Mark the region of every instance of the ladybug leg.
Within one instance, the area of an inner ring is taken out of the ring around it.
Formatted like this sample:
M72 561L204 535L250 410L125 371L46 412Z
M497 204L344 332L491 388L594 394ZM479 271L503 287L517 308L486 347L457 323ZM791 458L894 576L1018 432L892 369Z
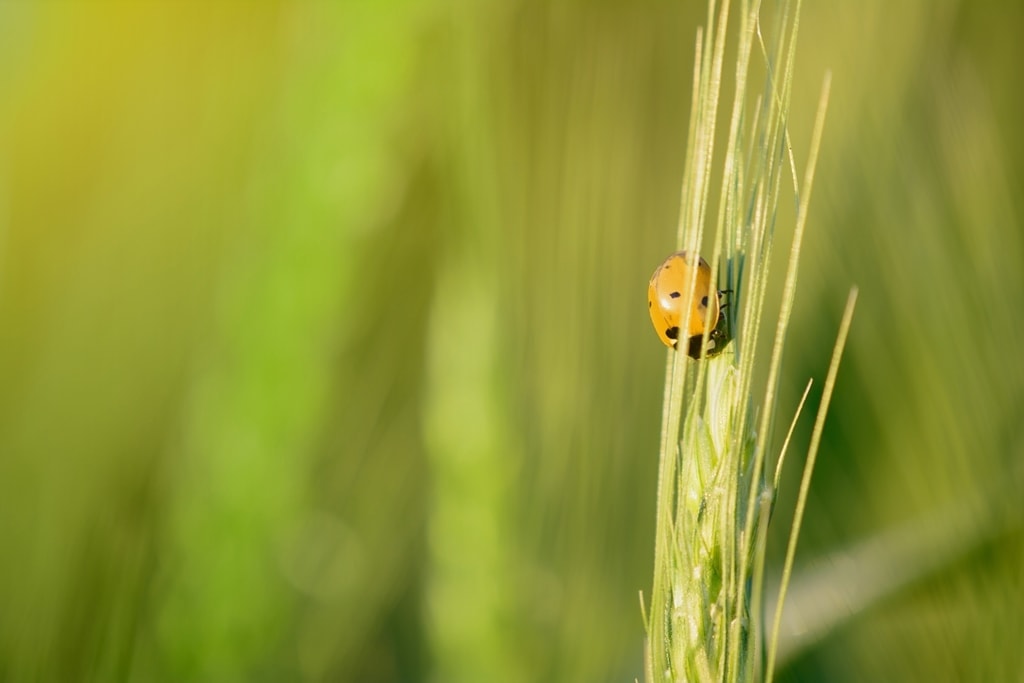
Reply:
M729 289L725 290L719 290L718 294L720 301L719 309L720 313L719 322L720 322L728 317L724 313L727 308L729 308L732 302L728 300L721 302L721 300L724 296L724 295L732 293L733 290Z
M720 313L718 322L714 328L709 332L709 345L708 356L711 357L720 354L732 339L730 332L730 321L729 316ZM728 304L723 304L719 310L724 310Z

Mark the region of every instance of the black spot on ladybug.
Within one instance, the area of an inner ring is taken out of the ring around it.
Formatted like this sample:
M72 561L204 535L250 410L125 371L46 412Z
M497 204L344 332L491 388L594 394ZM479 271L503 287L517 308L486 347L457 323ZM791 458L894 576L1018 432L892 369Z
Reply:
M681 297L681 293L677 291L674 291L669 294L669 296L674 299Z
M679 326L676 326L665 329L665 335L669 338L674 340L678 339L679 330Z
M706 308L708 304L708 298L709 297L705 296L701 298L701 306Z
M649 303L649 308L651 308L652 304L652 303L649 299L648 305Z

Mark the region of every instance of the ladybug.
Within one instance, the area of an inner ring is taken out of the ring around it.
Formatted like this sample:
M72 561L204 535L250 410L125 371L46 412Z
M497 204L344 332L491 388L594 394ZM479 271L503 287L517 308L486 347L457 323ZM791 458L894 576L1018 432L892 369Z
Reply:
M712 272L708 262L696 255L692 256L685 251L678 251L669 256L655 271L649 283L648 294L649 313L657 334L666 345L676 349L680 338L686 340L688 356L696 359L700 357L702 335L707 321L711 328L706 355L712 356L721 351L726 341L725 332L718 326L723 320L720 299L722 293L712 286ZM688 304L682 300L685 292L693 281L693 298ZM697 270L695 282L692 279L694 266ZM687 315L684 322L684 311Z

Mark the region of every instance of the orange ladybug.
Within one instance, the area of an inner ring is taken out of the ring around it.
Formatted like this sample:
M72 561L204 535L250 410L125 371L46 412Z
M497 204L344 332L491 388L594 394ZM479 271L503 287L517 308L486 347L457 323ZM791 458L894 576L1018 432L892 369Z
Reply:
M691 256L685 251L679 251L669 256L655 271L649 283L648 296L649 313L657 334L666 345L676 349L680 338L687 340L687 354L696 359L700 357L701 341L707 320L711 328L706 355L712 356L721 351L725 344L725 333L718 325L722 321L720 297L721 293L712 285L712 272L708 263L698 255ZM697 270L692 300L688 302L681 300L692 282L694 266Z

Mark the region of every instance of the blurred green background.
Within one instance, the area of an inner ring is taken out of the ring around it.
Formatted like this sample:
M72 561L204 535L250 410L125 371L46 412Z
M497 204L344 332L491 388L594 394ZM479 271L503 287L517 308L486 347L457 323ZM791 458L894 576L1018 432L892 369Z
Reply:
M637 594L651 582L656 464L665 352L646 319L645 281L673 245L687 129L694 35L706 18L703 3L490 1L486 2L7 2L0 13L0 679L58 681L626 681L642 676L642 623ZM811 571L839 597L844 618L783 661L781 681L1020 680L1024 673L1024 547L1021 462L1024 455L1024 233L1022 229L1024 9L996 2L872 1L856 3L807 2L802 20L791 130L797 160L803 158L824 70L835 77L783 381L782 415L791 414L807 377L823 378L846 292L859 284L860 300L813 484L793 589L794 609L816 609ZM780 566L801 456L796 449L776 512L769 563Z

